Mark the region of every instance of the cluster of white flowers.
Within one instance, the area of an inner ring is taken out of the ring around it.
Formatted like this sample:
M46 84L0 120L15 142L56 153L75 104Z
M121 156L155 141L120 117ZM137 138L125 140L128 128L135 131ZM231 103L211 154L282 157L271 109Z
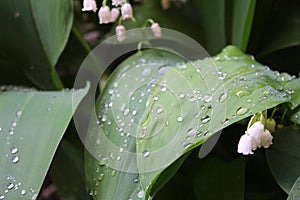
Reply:
M245 133L240 139L238 146L238 153L243 153L241 154L246 155L253 154L253 151L262 146L265 148L269 148L272 143L273 137L270 132L271 131L272 133L275 129L276 124L274 120L275 119L268 119L265 124L266 124L266 128L265 125L261 122L263 121L257 121L251 125Z
M130 19L134 20L132 7L130 3L126 2L126 0L112 0L112 5L116 7L110 9L110 7L106 5L106 1L103 1L103 5L99 10L98 14L99 20L99 24L105 24L112 23L116 22L120 15L121 14L122 18L122 20ZM83 6L82 11L92 11L96 12L97 11L97 7L96 0L83 0ZM115 27L116 35L119 42L123 41L126 37L126 29L119 21L119 25ZM158 23L156 23L152 22L152 24L151 29L155 37L160 37L162 36L161 32L161 28ZM121 13L120 12L121 9Z

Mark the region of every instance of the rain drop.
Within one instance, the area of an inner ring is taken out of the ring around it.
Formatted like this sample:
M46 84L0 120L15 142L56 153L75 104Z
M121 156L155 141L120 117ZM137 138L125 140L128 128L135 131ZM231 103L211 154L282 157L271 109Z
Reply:
M172 67L165 65L161 66L158 68L158 74L160 75L164 75L167 71L171 69Z
M204 101L207 103L208 103L212 102L213 98L212 96L207 95L204 97Z
M227 98L228 97L227 93L222 93L219 97L219 102L224 102Z
M157 114L159 114L163 112L163 108L162 107L158 107L156 111Z
M187 132L187 135L190 137L196 135L198 131L195 129L194 128L190 128Z
M32 200L35 200L37 198L38 194L34 194L32 197Z
M11 151L12 154L16 154L18 151L19 150L15 147L13 147L12 146Z
M148 157L150 154L150 152L146 150L143 151L143 156L146 157Z
M142 190L141 190L137 193L137 197L141 199L144 198L145 192Z
M0 195L0 200L2 200L6 197L4 195Z
M106 115L102 115L101 120L102 122L106 122L107 120L107 116Z
M124 109L123 113L126 117L128 115L130 111L129 108L125 108L127 109Z
M227 124L229 122L229 118L228 120L227 118L223 120L222 123L223 126Z
M101 173L98 178L99 181L102 181L104 178L104 173Z
M8 183L7 185L7 189L11 190L14 186L14 184L12 183Z
M115 176L116 174L116 172L117 171L113 170L112 169L111 176Z
M24 189L22 190L21 191L21 195L25 195L26 194L26 190Z
M137 111L135 110L132 111L132 116L135 116L137 113Z
M19 161L19 157L17 156L13 156L12 161L14 163L20 162Z
M17 126L17 122L12 122L12 125L10 126L15 127Z
M180 115L178 118L177 116L177 121L180 122L184 121L183 120L183 119Z
M202 124L203 122L204 124L209 122L210 121L210 117L208 116L206 116L202 118L201 120Z
M154 101L158 101L159 98L156 96L154 97L153 98Z
M146 68L142 70L142 74L143 76L147 76L151 74L151 68Z
M162 87L161 90L161 92L166 92L167 90L167 88L166 87Z
M237 109L236 114L239 115L243 115L248 112L248 108L242 107L241 107Z
M195 103L196 99L194 96L190 96L189 99L189 101L193 103L194 101Z
M179 93L178 98L182 99L186 96L185 95L184 93Z

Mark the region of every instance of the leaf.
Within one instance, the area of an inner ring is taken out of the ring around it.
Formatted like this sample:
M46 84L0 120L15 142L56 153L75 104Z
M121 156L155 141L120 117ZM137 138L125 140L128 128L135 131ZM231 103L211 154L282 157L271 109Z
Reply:
M300 45L300 11L299 13L300 5L298 2L288 1L281 1L277 8L273 14L269 19L267 24L265 26L265 30L260 43L261 45L261 50L259 54L261 56L263 56L282 49Z
M0 162L1 171L0 176L1 183L0 188L0 197L7 199L34 199L36 198L55 152L56 149L62 137L77 106L87 92L89 87L84 88L86 89L56 92L42 92L25 89L14 89L10 90L0 93L0 153L2 158ZM7 89L2 87L2 91Z
M147 199L150 192L155 181L162 171L181 156L192 149L200 145L218 131L227 126L240 120L248 117L256 113L273 107L290 99L289 95L282 91L284 82L277 80L279 75L258 63L252 58L242 53L236 47L230 46L212 59L206 59L181 65L168 71L159 81L149 97L147 107L140 122L141 126L139 127L137 141L137 160L140 173L140 181L143 188L147 190L145 199ZM166 92L161 92L161 85L167 88ZM155 112L159 107L164 110L160 113ZM147 156L143 156L143 152L148 152Z
M295 182L290 192L290 194L287 200L295 200L300 199L300 175Z
M150 90L159 77L172 67L176 66L180 62L186 61L183 58L172 52L160 49L151 49L139 52L128 58L114 71L97 101L96 110L98 119L92 120L89 129L86 144L95 148L94 152L86 153L85 161L87 181L94 199L125 199L141 197L144 193L139 183L139 176L136 161L136 130L140 119L145 109ZM97 156L98 161L92 156Z
M83 153L79 150L73 145L64 138L61 142L59 147L56 153L51 165L50 170L51 177L57 187L59 192L61 196L64 200L81 200L85 199L86 200L90 198L87 192L86 187L84 170L84 166Z
M200 161L198 165L194 175L193 181L194 187L194 191L198 199L212 200L219 199L244 199L245 177L245 170L246 166L245 159L241 158L228 162L215 158L208 158Z
M226 6L224 0L212 0L208 1L198 0L192 0L191 3L195 11L196 18L202 28L204 39L204 46L207 51L212 54L215 54L220 51L226 44L226 29L225 18L226 20L225 14Z
M233 7L232 28L232 44L238 47L243 51L246 51L251 31L252 23L254 15L255 9L256 0L245 0L247 1L234 0L233 3Z
M272 146L266 152L267 160L272 173L275 179L280 186L285 192L289 194L289 193L292 188L294 183L300 174L300 156L299 152L300 144L300 136L299 127L289 127L282 129L277 130L279 131L274 132L274 141Z
M41 2L37 0L26 0L22 1L12 0L4 0L0 2L0 17L2 20L2 30L0 34L0 46L2 47L0 51L0 58L5 60L14 61L38 87L45 89L51 89L62 88L62 84L55 70L55 65L67 42L73 21L73 1L71 0L64 1L56 0L48 0Z

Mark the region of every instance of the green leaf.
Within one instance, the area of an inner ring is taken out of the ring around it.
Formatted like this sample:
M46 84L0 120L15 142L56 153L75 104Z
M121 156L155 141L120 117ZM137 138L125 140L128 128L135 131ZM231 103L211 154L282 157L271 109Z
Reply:
M289 95L282 91L284 82L278 79L279 75L258 63L250 56L245 55L235 47L229 46L223 50L223 52L212 59L206 59L182 65L167 72L159 81L149 97L147 107L140 122L141 126L139 127L137 141L137 160L140 172L140 181L143 188L147 189L146 200L156 179L165 168L185 153L200 145L218 131L227 126L240 120L289 100ZM161 92L161 84L167 88L167 92ZM164 109L162 113L155 112L160 107ZM145 158L143 152L149 152Z
M194 175L193 181L194 185L194 191L198 199L212 200L219 199L244 199L245 175L245 168L246 166L245 159L241 158L228 162L219 159L213 158L209 158L200 161L197 167L197 170Z
M261 40L261 48L260 55L265 55L282 49L300 45L300 11L299 13L300 6L298 2L288 1L281 1L272 16L271 15L268 22L265 26L265 30Z
M56 153L51 165L50 170L51 177L57 187L59 192L61 196L64 200L88 200L90 197L87 192L85 179L84 168L83 151L78 150L76 147L66 140L64 138L61 142L59 147Z
M0 188L0 195L6 199L34 199L36 198L55 152L56 149L62 137L77 106L88 91L88 86L84 89L56 92L42 92L25 89L12 88L11 90L0 93L0 153L2 157L0 164L1 171L0 176L1 183ZM6 89L4 86L2 90Z
M191 0L191 3L196 12L195 13L197 20L202 28L204 39L204 46L209 53L215 54L221 50L226 44L226 35L225 18L226 20L225 13L226 6L224 0L212 0L208 1L202 0Z
M234 0L233 3L233 7L232 28L232 44L238 47L243 51L247 50L248 41L250 36L253 18L255 10L255 8L256 0L244 0L242 1L238 0Z
M145 109L150 90L159 77L172 67L176 66L180 62L186 61L182 57L168 51L160 49L150 49L135 54L127 59L114 71L97 101L96 110L98 119L94 119L95 123L90 125L87 140L87 145L95 146L95 151L93 155L100 156L98 161L91 155L87 152L85 159L87 181L94 199L127 199L132 198L136 199L139 196L143 196L143 192L139 183L139 175L136 162L136 138L137 126L142 115Z
M272 173L275 179L280 186L286 193L290 192L296 180L300 174L300 156L299 152L300 144L300 136L299 127L289 127L282 129L277 130L279 131L274 132L274 141L272 146L266 152L267 160Z
M290 192L290 194L287 200L295 200L300 199L300 175L297 180L295 182Z
M46 0L41 3L39 0L26 0L22 1L12 0L4 0L0 2L0 17L2 21L2 30L0 34L0 46L2 47L0 51L0 57L5 60L14 61L20 68L24 70L27 76L38 86L45 89L51 89L62 88L62 84L55 70L56 63L65 46L68 39L73 21L73 1L71 0L62 1L58 0Z

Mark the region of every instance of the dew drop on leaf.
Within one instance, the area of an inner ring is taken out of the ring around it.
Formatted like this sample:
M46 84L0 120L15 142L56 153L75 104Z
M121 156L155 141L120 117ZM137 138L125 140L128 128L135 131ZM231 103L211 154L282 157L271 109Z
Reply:
M19 157L17 156L13 156L12 158L12 162L15 163L19 162Z
M187 131L187 135L190 137L193 136L197 134L197 130L193 128L191 128Z
M15 147L13 147L12 146L11 151L12 154L16 154L18 151L19 150Z
M147 76L151 74L151 68L146 68L142 70L142 74L143 76Z
M0 200L6 199L5 198L5 196L4 195L0 195Z
M213 98L212 96L207 95L204 97L204 101L207 103L208 103L212 102Z
M159 114L163 112L163 108L162 107L158 107L156 111L157 114Z
M137 193L137 197L140 199L144 198L145 192L142 190L141 190Z
M11 190L14 186L14 184L12 183L8 183L7 185L7 189Z
M219 102L224 102L227 98L228 97L227 93L222 93L219 97Z
M22 190L21 191L21 195L25 195L26 194L26 190L24 189Z
M239 115L243 115L248 112L248 108L242 107L241 107L237 109L236 114Z
M148 157L150 154L150 152L146 150L143 151L143 156L146 157Z
M177 116L177 121L180 122L184 121L183 120L183 119L180 115L178 118Z
M209 122L210 121L210 117L208 116L206 116L202 118L201 120L202 124L203 122L204 124Z
M158 68L158 74L160 75L164 75L167 71L171 69L173 67L166 65L164 65Z

